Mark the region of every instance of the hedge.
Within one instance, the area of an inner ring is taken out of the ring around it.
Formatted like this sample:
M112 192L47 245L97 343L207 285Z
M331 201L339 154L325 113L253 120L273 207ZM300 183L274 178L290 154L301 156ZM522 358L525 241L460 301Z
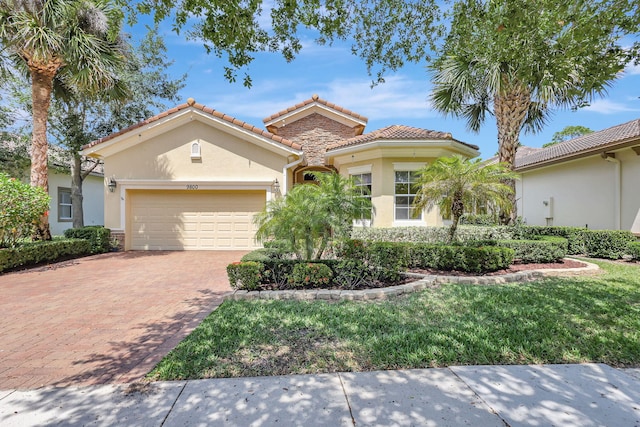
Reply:
M426 226L424 227L404 227L382 228L354 228L351 238L368 241L393 242L436 243L445 243L448 239L449 227L436 227ZM513 238L513 231L512 227L504 226L459 226L456 234L458 242L465 242L471 240L508 240Z
M482 273L490 272L508 268L512 263L514 254L514 250L506 247L496 246L471 246L455 245L433 244L413 244L409 247L410 261L410 266L414 268L420 268L424 269L431 268L439 270L455 270L467 272Z
M326 287L330 285L333 277L333 271L328 265L318 262L300 262L295 265L289 279L289 284L294 288L309 288Z
M501 240L497 242L500 246L510 248L514 250L514 260L523 263L551 263L561 261L567 254L568 242L566 238L547 236L543 236L534 240Z
M612 259L619 259L628 252L629 244L637 241L636 237L629 231L615 230L584 230L583 235L585 250L585 254L590 257Z
M561 237L567 239L567 254L572 255L585 254L584 237L584 232L589 230L581 227L545 226L521 226L521 230L523 234L522 239L535 239L541 236L552 236Z
M640 242L630 242L628 248L628 254L631 255L632 259L635 260L640 260Z
M248 261L246 262L237 262L227 265L227 273L232 289L257 290L262 281L264 266L261 262Z
M57 238L51 241L42 241L25 243L15 248L0 249L0 272L13 268L47 262L55 261L61 258L87 255L91 253L91 245L89 241L81 239L63 239Z
M91 253L94 254L109 252L111 248L111 230L101 226L84 226L86 227L68 229L64 231L64 236L67 238L84 239L89 241L91 246Z
M399 280L401 276L400 273L408 268L409 258L408 245L400 243L386 242L371 242L366 247L366 253L367 261L375 278L382 281L387 281L394 282Z

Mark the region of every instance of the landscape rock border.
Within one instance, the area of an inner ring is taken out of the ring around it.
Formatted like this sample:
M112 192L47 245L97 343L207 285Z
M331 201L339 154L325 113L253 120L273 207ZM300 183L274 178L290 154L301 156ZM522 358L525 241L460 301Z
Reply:
M224 300L298 300L302 301L321 300L327 301L350 300L380 300L421 291L434 285L450 283L460 284L489 285L519 282L530 282L545 277L572 276L596 273L601 269L597 265L583 260L579 260L586 267L559 269L547 269L529 270L493 276L450 276L410 273L406 273L406 277L416 277L416 281L410 283L383 288L356 290L332 290L324 289L256 291L236 290L224 295Z

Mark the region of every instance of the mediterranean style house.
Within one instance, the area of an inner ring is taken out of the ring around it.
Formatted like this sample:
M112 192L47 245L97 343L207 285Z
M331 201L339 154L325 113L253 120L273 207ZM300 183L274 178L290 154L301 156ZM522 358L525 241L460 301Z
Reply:
M443 220L436 211L414 213L412 205L415 194L415 171L441 156L459 154L470 158L478 155L478 147L455 139L448 133L397 125L365 133L367 118L313 95L311 98L264 119L264 128L257 127L200 104L190 97L187 102L121 131L86 145L82 154L104 160L105 186L104 212L105 226L111 229L127 250L182 250L251 249L257 247L253 217L271 199L285 194L295 185L313 182L314 172L333 172L352 177L369 191L374 209L372 218L366 222L375 227L389 227L405 225L441 225Z
M528 224L537 225L576 226L600 229L629 230L640 236L640 130L640 118L619 125L540 149L519 147L516 158L516 171L522 176L516 185L518 204L518 213Z

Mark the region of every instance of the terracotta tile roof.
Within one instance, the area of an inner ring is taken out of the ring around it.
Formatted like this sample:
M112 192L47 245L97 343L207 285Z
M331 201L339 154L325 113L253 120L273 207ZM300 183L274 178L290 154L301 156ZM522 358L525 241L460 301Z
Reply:
M516 162L523 157L527 156L536 152L542 150L542 148L531 147L527 146L521 146L517 148L515 158L516 156ZM484 163L488 165L498 163L498 157L497 155L485 160Z
M532 166L566 158L573 158L608 149L614 149L618 144L627 142L634 139L640 139L640 119L637 119L596 132L565 141L536 151L519 159L516 157L516 169L534 167Z
M446 132L435 131L407 126L401 125L392 125L387 127L377 130L345 140L331 146L327 147L327 151L335 149L347 147L380 140L399 140L403 141L418 140L435 140L452 141L460 143L476 150L480 148L474 145L455 140L450 133Z
M192 108L200 110L216 118L229 122L236 126L247 130L255 134L282 144L297 150L303 149L300 145L280 136L272 134L269 132L204 105L196 102L193 98L189 98L186 103L181 104L175 107L112 134L94 141L82 147L84 149L90 148L115 138L119 136L164 118L185 109Z
M368 118L349 110L327 101L321 98L315 93L311 98L272 115L262 120L265 124L273 120L305 107L305 106L316 103L323 105L329 108L337 111L343 114L350 116L355 119L361 121L367 122Z

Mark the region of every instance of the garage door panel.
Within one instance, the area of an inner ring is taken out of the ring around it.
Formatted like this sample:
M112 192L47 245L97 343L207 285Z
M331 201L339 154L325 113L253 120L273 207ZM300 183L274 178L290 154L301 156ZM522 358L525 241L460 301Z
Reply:
M172 191L134 191L128 194L130 207L129 230L131 249L167 250L253 249L258 246L254 240L255 230L252 220L254 215L264 207L266 195L264 191L202 191L194 192Z

